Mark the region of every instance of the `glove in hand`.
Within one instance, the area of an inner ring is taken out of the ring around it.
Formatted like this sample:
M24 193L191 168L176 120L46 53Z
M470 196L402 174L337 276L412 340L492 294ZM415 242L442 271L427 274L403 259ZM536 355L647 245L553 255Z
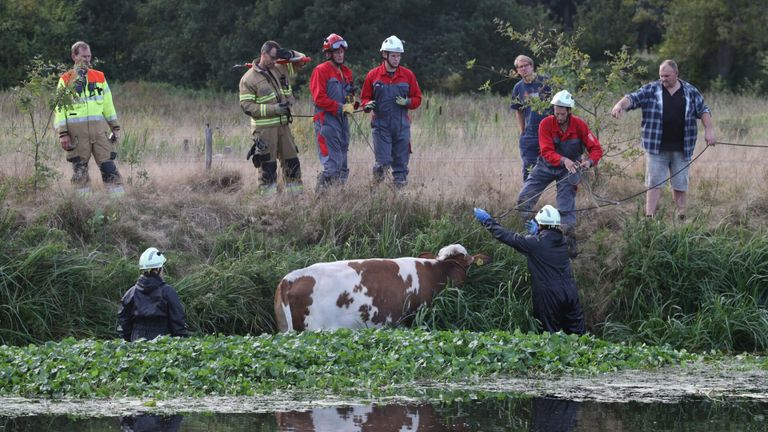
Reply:
M283 103L279 103L276 112L279 115L287 115L290 111L290 104L287 102L281 102Z
M370 111L375 109L376 105L376 102L372 100L366 103L363 108L366 113L370 112Z
M399 105L405 107L409 105L410 103L410 99L402 96L398 96L397 98L396 96L395 102Z
M528 221L524 225L528 233L532 235L536 235L539 231L539 226L537 222L532 219Z
M485 223L487 221L492 218L488 212L481 208L474 208L474 215L477 221L481 223Z
M342 112L348 114L353 114L355 109L354 107L354 103L344 103L342 107Z

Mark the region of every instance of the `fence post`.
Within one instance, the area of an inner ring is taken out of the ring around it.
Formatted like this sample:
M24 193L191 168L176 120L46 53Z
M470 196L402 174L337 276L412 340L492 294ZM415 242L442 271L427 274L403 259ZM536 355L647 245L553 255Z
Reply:
M205 130L205 166L206 170L210 170L212 162L212 131L208 123L206 123Z

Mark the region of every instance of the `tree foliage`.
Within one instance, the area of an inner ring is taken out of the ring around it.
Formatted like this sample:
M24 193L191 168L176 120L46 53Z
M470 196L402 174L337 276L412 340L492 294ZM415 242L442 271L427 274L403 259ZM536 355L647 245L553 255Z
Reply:
M609 61L606 51L617 52L626 46L629 53L650 53L654 63L662 56L676 58L688 79L705 88L712 82L731 88L765 79L768 36L758 30L766 21L764 1L688 0L667 3L661 0L516 0L501 2L494 0L459 1L455 0L394 0L387 2L361 2L354 0L339 0L331 5L322 0L140 0L129 2L114 0L6 0L0 3L0 42L4 48L0 63L0 89L18 85L24 78L24 67L36 56L51 62L69 61L69 46L77 40L89 41L98 66L116 81L135 80L161 81L187 87L235 88L240 76L231 66L255 58L263 41L271 39L312 56L314 61L324 60L320 47L325 36L333 32L340 33L351 43L347 61L361 81L366 70L379 62L380 41L394 33L406 41L404 64L414 70L425 90L466 91L475 89L489 76L482 70L462 68L467 60L476 59L478 63L506 68L525 47L497 33L494 18L509 23L520 32L538 28L556 28L568 35L579 34L578 48L598 62ZM300 79L307 80L309 68Z
M760 30L766 25L766 1L730 0L688 0L670 3L665 22L667 30L661 50L662 56L676 59L681 66L681 75L690 81L697 82L702 86L714 80L725 81L733 86L746 80L765 80L767 71L761 63L768 52L768 34Z

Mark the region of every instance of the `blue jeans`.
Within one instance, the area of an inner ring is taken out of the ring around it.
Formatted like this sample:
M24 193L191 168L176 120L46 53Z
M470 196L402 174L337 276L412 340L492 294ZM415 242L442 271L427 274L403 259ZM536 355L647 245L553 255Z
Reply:
M536 213L532 210L536 205L542 192L547 188L552 181L556 181L556 206L561 216L561 224L564 231L574 227L576 223L575 206L575 198L578 185L580 181L580 173L570 174L565 167L553 167L540 157L525 183L518 197L518 209L524 212L523 217L526 220Z

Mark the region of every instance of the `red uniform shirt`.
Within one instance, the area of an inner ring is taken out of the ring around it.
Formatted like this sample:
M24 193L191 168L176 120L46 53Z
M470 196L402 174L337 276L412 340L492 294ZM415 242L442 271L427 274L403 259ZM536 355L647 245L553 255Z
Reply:
M539 143L541 155L551 166L558 167L562 165L563 156L575 161L579 160L585 148L589 154L589 158L592 162L593 166L597 165L603 154L603 150L597 138L593 135L584 121L574 115L570 115L567 129L563 132L553 114L540 121L539 130Z

